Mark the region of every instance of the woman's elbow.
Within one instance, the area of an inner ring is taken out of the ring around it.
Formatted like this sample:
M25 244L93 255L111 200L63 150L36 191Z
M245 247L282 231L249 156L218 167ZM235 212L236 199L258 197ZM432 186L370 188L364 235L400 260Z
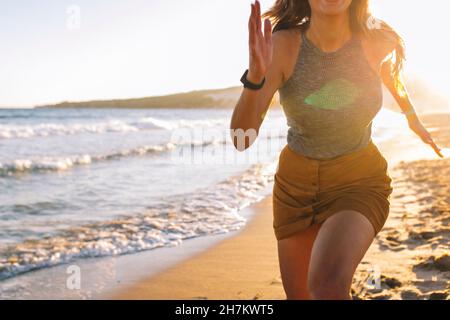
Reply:
M253 143L256 139L258 135L258 131L253 128L250 128L245 130L241 128L237 128L232 126L230 126L230 136L234 146L236 150L242 152L249 148Z

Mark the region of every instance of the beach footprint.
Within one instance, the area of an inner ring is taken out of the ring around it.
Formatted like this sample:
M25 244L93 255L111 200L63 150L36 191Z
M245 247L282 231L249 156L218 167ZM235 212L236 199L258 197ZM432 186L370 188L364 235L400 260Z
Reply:
M415 289L408 289L400 292L400 296L402 300L424 300L424 296L421 293L421 292Z
M385 250L397 251L401 251L407 248L403 243L402 237L402 233L397 230L394 230L380 234L379 241L379 243L380 249Z
M402 286L402 282L398 279L394 277L384 276L386 275L381 275L381 283L385 285L390 289L394 289Z
M447 291L439 291L431 292L428 296L428 300L447 300L447 299L449 296L449 290L445 290Z
M443 254L440 256L431 256L427 258L416 264L413 268L413 270L435 270L443 272L449 272L450 270L450 256L447 254Z

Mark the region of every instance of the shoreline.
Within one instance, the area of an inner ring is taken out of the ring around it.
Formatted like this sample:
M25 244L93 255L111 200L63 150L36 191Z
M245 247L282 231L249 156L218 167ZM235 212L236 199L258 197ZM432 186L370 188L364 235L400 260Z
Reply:
M130 284L126 287L105 296L106 299L212 299L216 300L227 299L285 299L284 293L279 275L276 241L272 227L272 212L266 209L271 208L273 197L269 196L258 202L253 204L248 208L255 213L241 232L218 243L210 249L176 265L153 277L151 276Z
M109 294L130 283L138 281L149 276L154 276L205 251L209 250L217 244L240 232L240 229L232 232L195 238L183 241L180 245L172 247L163 247L130 254L76 260L68 263L27 272L1 281L0 294L0 299L48 299L53 300L58 299L103 299ZM68 269L71 265L79 267L81 278L81 289L67 289Z
M204 236L184 240L181 244L176 246L162 247L129 254L75 260L69 263L61 264L24 273L1 281L0 292L0 299L106 299L114 292L119 292L133 283L138 283L144 278L157 276L165 271L206 252L223 242L238 235L246 229L247 225L256 216L252 206L268 197L264 195L264 198L242 209L240 213L248 222L242 228L230 232ZM76 266L80 268L81 282L81 288L72 290L67 288L68 270L69 266Z

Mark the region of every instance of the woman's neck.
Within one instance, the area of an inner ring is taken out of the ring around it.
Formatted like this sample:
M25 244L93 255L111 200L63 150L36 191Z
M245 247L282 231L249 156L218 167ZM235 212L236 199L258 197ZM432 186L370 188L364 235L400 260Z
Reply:
M314 14L311 18L309 27L307 33L308 38L319 48L325 52L335 51L341 47L346 42L351 39L352 35L349 20L349 15L347 11L345 14L333 16L316 16Z

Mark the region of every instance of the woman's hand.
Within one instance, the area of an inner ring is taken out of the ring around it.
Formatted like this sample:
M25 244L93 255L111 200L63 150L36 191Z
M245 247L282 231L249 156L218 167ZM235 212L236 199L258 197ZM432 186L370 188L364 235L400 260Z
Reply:
M264 24L264 35L262 31L261 14L260 3L256 0L255 4L251 3L251 13L248 24L249 30L249 71L247 77L248 80L254 83L261 83L265 76L268 68L272 60L272 27L269 19L265 19Z
M443 158L443 154L442 156L441 150L435 143L432 138L430 134L420 121L416 119L412 120L409 120L408 123L409 128L419 136L423 142L430 145L434 150L439 157Z

